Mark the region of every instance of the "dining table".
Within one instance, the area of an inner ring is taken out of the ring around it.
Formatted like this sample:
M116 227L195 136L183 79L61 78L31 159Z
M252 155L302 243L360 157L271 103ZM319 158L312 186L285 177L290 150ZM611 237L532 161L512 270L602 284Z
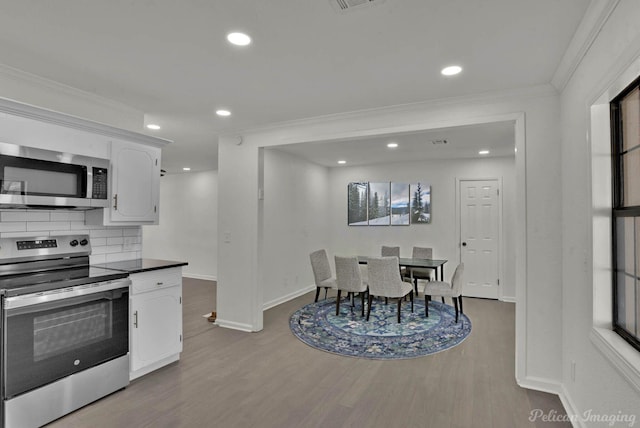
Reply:
M412 268L431 269L435 271L436 275L436 280L444 281L444 265L449 260L439 259L408 258L399 258L399 267L406 267L410 275L411 280L413 283L413 275L411 269ZM367 256L357 256L359 264L367 264L369 257Z

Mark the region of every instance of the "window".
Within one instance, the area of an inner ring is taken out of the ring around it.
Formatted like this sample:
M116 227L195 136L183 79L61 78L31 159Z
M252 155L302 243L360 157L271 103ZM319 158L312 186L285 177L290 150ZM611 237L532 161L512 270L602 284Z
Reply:
M640 350L640 78L627 88L611 102L612 152L612 180L613 186L612 199L613 287L613 326L615 331L637 349Z

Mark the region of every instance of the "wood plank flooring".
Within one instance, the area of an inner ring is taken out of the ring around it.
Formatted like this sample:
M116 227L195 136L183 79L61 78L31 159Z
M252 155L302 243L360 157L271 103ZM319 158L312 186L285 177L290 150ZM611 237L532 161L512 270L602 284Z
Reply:
M429 356L410 360L378 361L338 356L311 348L294 337L288 327L289 316L297 309L314 300L311 293L266 311L264 315L264 330L257 333L246 333L220 328L210 323L202 315L215 309L215 282L185 278L183 289L184 329L184 350L180 361L134 381L126 388L51 423L49 427L223 427L263 427L267 428L310 427L444 427L570 427L570 423L529 421L530 411L538 408L547 413L551 410L565 414L557 396L519 388L514 380L514 304L480 299L465 298L464 309L473 324L472 334L460 346Z

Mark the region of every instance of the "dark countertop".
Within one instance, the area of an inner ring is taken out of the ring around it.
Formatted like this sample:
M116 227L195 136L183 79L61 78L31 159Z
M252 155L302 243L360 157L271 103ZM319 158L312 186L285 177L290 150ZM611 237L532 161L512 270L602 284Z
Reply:
M121 271L131 273L137 273L155 270L170 268L188 265L187 262L152 259L143 258L143 259L128 260L95 265L93 266L97 267Z

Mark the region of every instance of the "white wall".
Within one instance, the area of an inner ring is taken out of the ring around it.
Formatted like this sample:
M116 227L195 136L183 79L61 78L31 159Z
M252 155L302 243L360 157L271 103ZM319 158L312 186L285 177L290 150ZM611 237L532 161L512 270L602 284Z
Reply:
M434 257L450 260L445 266L445 280L449 280L455 266L460 259L456 225L456 179L479 179L492 178L503 179L503 229L505 246L502 250L501 264L505 267L504 276L501 280L501 295L508 300L515 300L515 157L495 158L444 160L383 164L360 167L331 168L331 181L329 194L331 209L330 216L331 248L335 253L346 254L379 255L381 245L400 245L402 257L410 257L413 246L425 246L434 248ZM432 220L430 224L403 226L367 227L348 226L346 217L347 209L347 184L356 181L415 183L419 182L431 185Z
M261 283L263 288L263 299L267 308L308 291L311 287L315 290L314 280L309 262L309 253L321 248L328 248L329 244L328 224L332 210L328 168L322 167L281 151L266 149L264 153L264 192L263 237ZM289 245L294 241L297 245Z
M580 415L589 410L594 414L634 414L640 420L640 390L632 385L598 349L591 338L594 325L594 310L603 302L603 310L610 315L610 296L607 292L602 299L594 300L594 289L602 285L591 281L594 268L609 265L609 252L605 250L595 259L591 259L591 239L592 217L591 202L591 165L589 107L627 69L634 59L640 58L640 3L636 0L622 0L618 4L563 91L561 98L562 129L563 247L563 268L562 272L564 300L562 310L563 343L562 378L567 402L572 411ZM610 229L606 221L594 226L598 229L605 228L604 236L608 235ZM572 363L575 363L575 381L572 375ZM593 146L602 146L602 142L594 141ZM605 282L610 280L610 275L605 275ZM604 157L605 166L610 161ZM593 156L599 157L598 153L594 151ZM640 75L639 68L634 77ZM637 351L631 351L637 358ZM606 131L603 138L608 138ZM607 116L605 105L605 121Z
M189 277L214 280L217 278L217 248L218 232L217 228L218 176L217 171L206 171L184 174L170 174L160 178L160 212L159 225L143 226L143 257L189 262L188 266L183 266L183 275Z

